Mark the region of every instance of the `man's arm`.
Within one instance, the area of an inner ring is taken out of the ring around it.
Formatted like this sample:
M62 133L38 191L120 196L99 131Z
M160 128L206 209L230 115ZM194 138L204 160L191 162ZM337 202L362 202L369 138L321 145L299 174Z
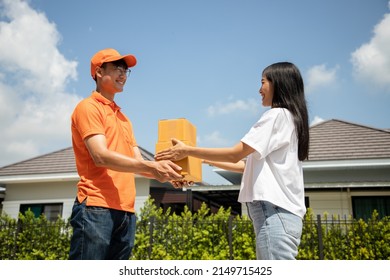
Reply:
M133 148L135 159L142 161L143 159L144 161L144 159L139 148L137 146L133 147ZM148 178L155 179L155 178L152 173L149 173L144 172L140 173L136 173L141 175Z
M170 161L161 161L157 162L144 160L137 147L136 150L135 158L129 157L114 151L108 150L105 136L101 134L97 134L86 138L84 142L96 166L103 167L121 172L127 172L143 174L149 174L154 178L162 182L173 180L178 180L183 177L178 173L182 168Z

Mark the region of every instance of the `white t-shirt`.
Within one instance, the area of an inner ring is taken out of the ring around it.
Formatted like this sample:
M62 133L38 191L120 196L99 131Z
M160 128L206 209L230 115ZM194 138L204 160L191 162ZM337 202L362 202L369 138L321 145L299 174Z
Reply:
M272 108L263 114L260 119L240 141L252 147L256 151L248 156L241 184L241 188L238 200L240 202L249 202L261 200L270 202L291 212L303 218L306 211L304 200L304 187L302 163L298 158L298 141L292 115L287 109L279 108Z

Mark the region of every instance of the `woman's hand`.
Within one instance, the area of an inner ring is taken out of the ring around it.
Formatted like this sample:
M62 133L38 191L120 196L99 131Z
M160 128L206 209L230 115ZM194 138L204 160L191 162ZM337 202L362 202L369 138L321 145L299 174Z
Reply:
M178 140L174 138L172 139L171 139L173 146L173 147L163 150L159 152L155 155L155 159L158 160L165 160L178 161L188 156L187 151L189 146Z

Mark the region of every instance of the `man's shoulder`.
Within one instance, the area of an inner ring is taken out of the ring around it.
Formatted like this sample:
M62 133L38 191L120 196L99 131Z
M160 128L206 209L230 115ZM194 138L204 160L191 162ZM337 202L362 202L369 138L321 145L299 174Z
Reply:
M79 115L84 115L88 112L89 114L93 112L99 113L100 115L101 110L102 110L99 105L99 102L96 100L91 96L90 96L83 99L76 105L72 114L72 116Z
M76 106L76 108L78 107L82 107L94 105L94 106L99 103L95 98L94 99L92 95L87 97L86 97L79 102Z

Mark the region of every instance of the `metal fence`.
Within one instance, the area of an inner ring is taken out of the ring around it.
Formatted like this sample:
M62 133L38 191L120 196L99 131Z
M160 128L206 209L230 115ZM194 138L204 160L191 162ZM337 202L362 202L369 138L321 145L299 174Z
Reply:
M152 252L154 247L159 246L163 248L171 255L178 255L184 246L188 248L188 242L198 247L201 247L209 251L211 255L216 255L220 249L228 250L227 259L234 259L234 251L238 244L238 237L248 236L252 240L253 252L254 250L254 233L252 223L247 220L236 221L232 215L227 219L213 219L204 221L184 220L170 220L152 217L151 219L141 221L138 225L141 231L148 235L148 249L143 257L147 259L151 259L153 254Z
M232 216L225 220L217 219L209 221L195 221L191 219L186 221L175 221L155 218L139 221L137 225L137 236L143 235L143 239L136 240L136 246L143 242L144 255L139 255L139 259L150 259L153 253L153 248L159 246L170 252L174 256L178 256L180 247L199 238L203 233L207 233L207 240L203 240L203 246L209 246L212 253L216 250L220 250L221 242L228 252L227 259L235 259L237 248L242 245L238 239L247 234L253 241L250 246L254 246L254 236L252 224L249 220L236 220ZM0 221L0 259L20 259L24 256L35 259L67 259L71 232L70 223L50 223L42 224L36 223L8 222ZM390 228L389 219L365 222L343 218L322 219L319 215L311 220L305 219L302 236L301 249L310 251L314 259L330 259L326 254L329 245L328 234L336 232L340 239L344 238L365 240L374 244L369 244L374 251L383 251L382 247L390 243ZM390 259L390 248L387 253L380 253L384 259ZM367 235L378 235L375 242L371 239L367 239ZM372 233L367 233L366 228L373 227Z
M0 221L0 260L42 259L63 259L61 260L68 259L70 239L72 232L70 224L62 220L58 220L57 222L23 222L20 220L11 220L9 221Z

